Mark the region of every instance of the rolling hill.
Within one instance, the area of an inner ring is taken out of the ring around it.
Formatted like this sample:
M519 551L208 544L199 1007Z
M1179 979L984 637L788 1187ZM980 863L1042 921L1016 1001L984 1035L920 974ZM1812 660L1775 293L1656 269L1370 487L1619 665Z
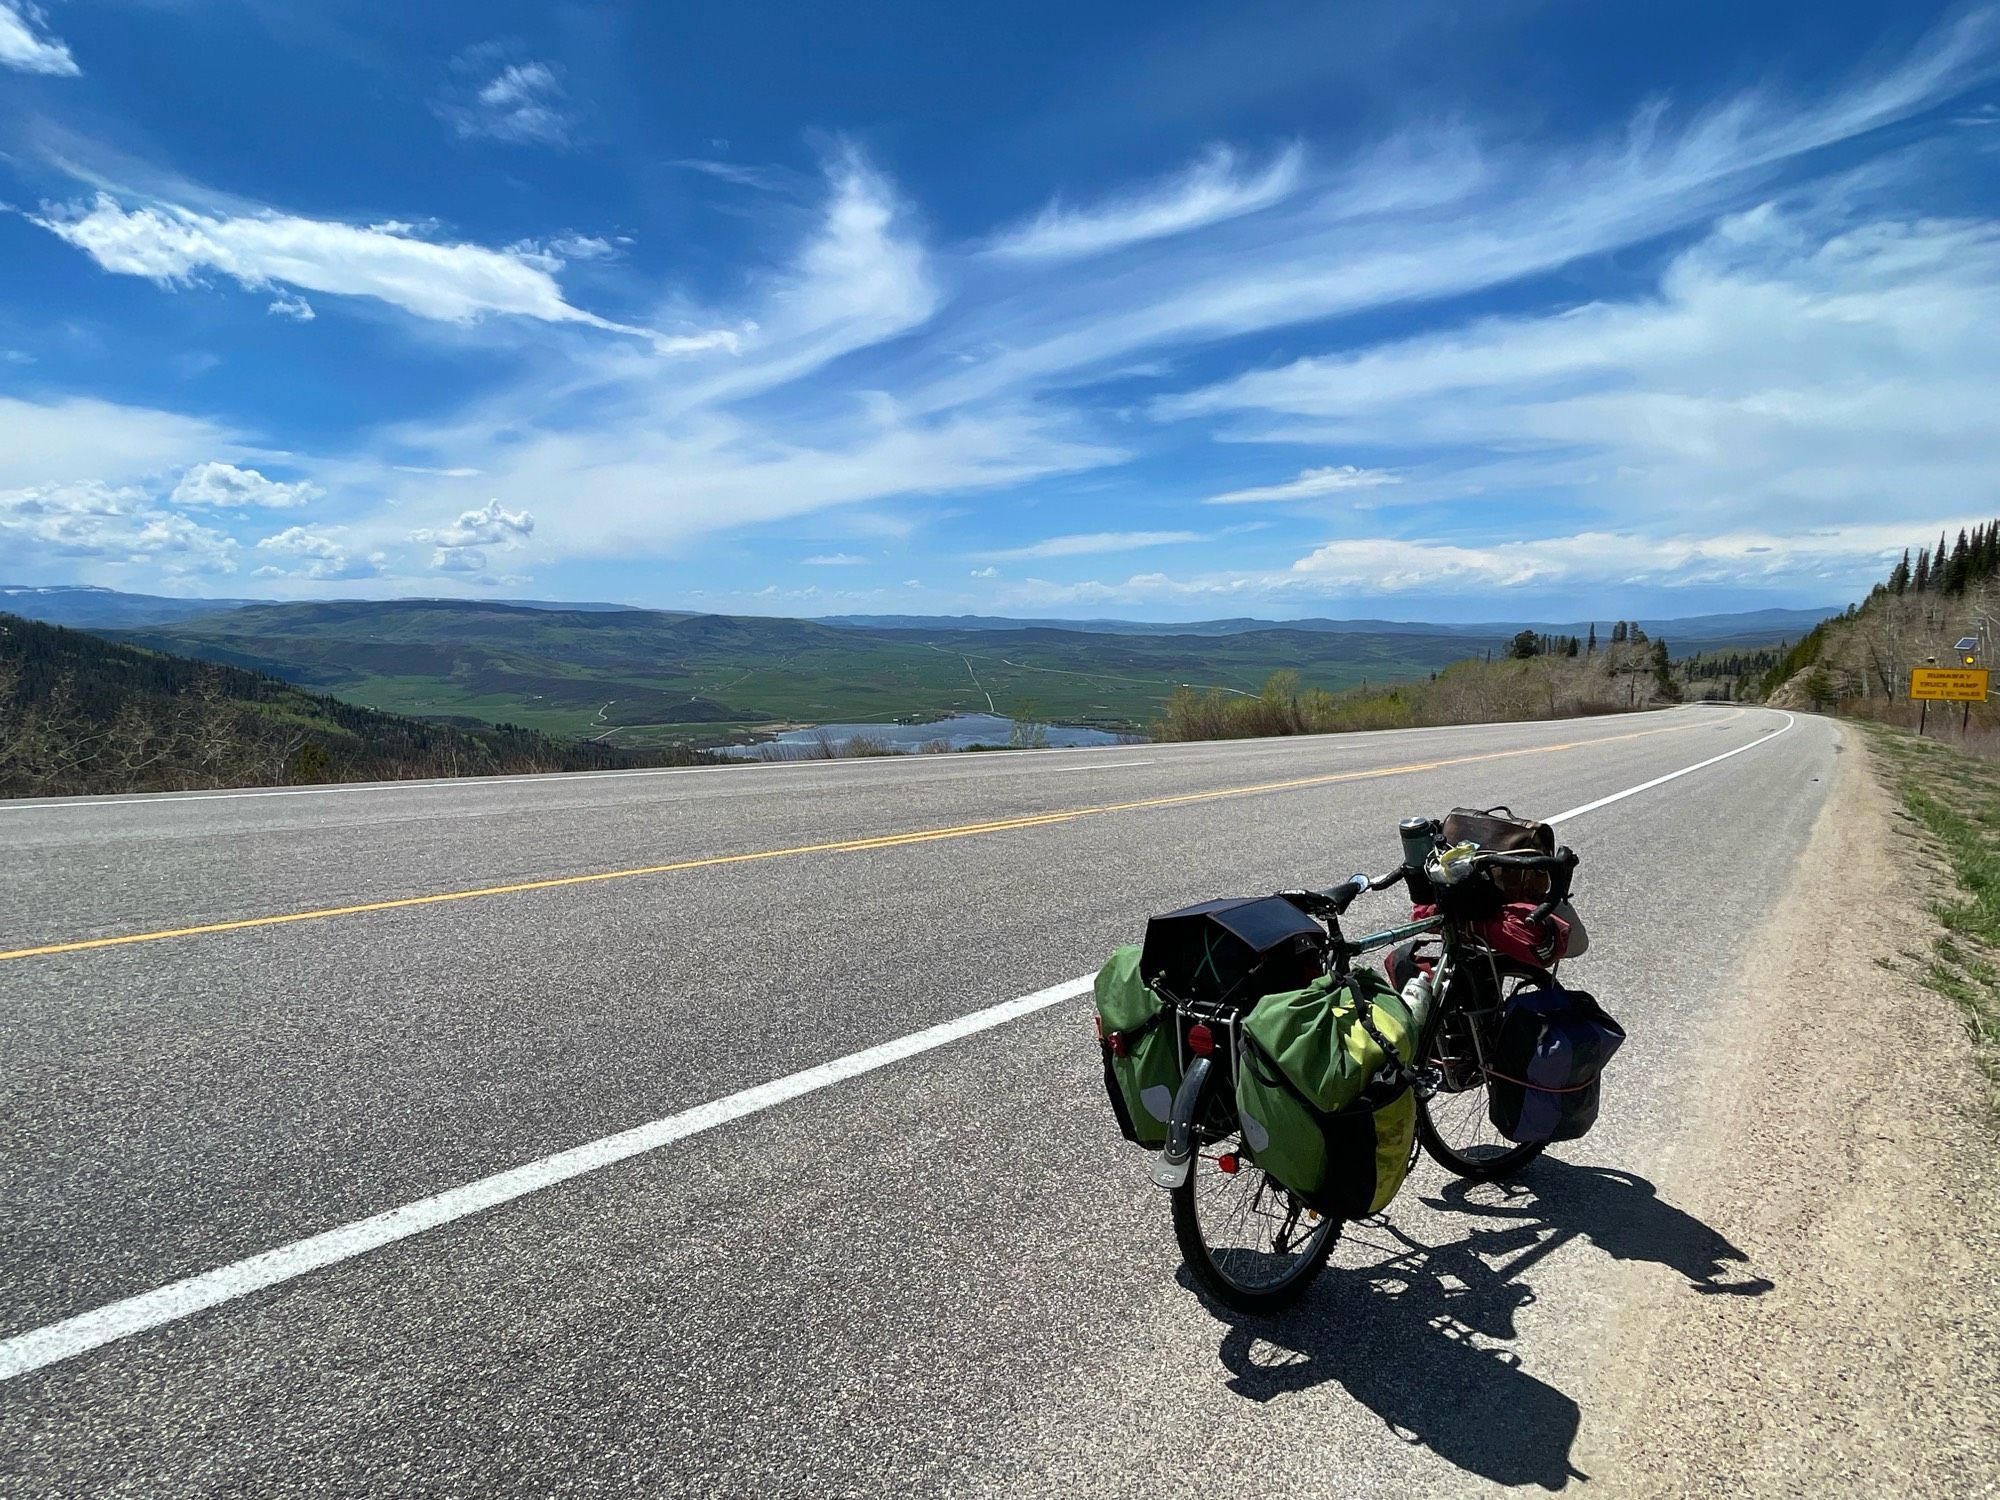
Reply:
M922 719L961 711L1008 712L1030 705L1036 717L1115 729L1143 729L1182 685L1249 696L1276 670L1293 669L1307 685L1329 689L1422 676L1493 642L1449 633L1327 633L1274 627L1215 637L1169 635L1122 636L1043 627L1010 629L865 629L806 620L638 611L572 611L475 602L408 600L253 606L113 635L120 640L268 674L390 711L448 721L505 719L553 734L603 736L620 745L713 740L755 725Z
M98 636L0 613L0 796L40 796L547 771L606 769L696 760L686 750L633 751L551 737L508 724L463 728L383 713L315 694L264 675L108 641Z

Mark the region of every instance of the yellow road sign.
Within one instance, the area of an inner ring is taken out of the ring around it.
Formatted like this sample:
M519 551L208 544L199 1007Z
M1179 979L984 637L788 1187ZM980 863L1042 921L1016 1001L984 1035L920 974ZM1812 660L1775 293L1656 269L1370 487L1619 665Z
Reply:
M1911 670L1908 696L1912 700L1983 702L1988 696L1989 671L1983 669L1971 670L1954 668L1917 667Z

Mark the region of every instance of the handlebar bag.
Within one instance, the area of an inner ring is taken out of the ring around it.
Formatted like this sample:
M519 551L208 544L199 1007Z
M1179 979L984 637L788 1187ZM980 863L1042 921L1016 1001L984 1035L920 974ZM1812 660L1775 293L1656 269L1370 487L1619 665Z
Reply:
M1590 1131L1598 1116L1601 1072L1625 1038L1625 1032L1588 993L1551 983L1519 988L1503 1008L1487 1058L1488 1114L1496 1130L1508 1140L1523 1144L1576 1139Z
M1515 817L1509 807L1501 806L1489 809L1456 808L1442 821L1441 832L1445 846L1466 842L1491 852L1553 854L1556 847L1554 827L1546 823ZM1485 873L1503 900L1524 900L1532 904L1545 898L1553 887L1548 871L1497 868Z
M1455 808L1441 823L1443 842L1447 845L1468 842L1493 852L1554 854L1556 848L1554 829L1550 824L1515 817L1509 807L1500 806L1488 809Z
M1416 1108L1409 1078L1417 1040L1413 1021L1398 995L1372 970L1356 970L1343 980L1325 976L1302 990L1265 996L1244 1020L1236 1080L1238 1118L1249 1159L1317 1211L1343 1218L1359 1218L1382 1209L1394 1196L1411 1166Z
M1104 1081L1122 1137L1152 1150L1165 1143L1174 1095L1181 1080L1179 1046L1164 1003L1140 977L1140 947L1130 944L1116 949L1096 977L1094 990Z

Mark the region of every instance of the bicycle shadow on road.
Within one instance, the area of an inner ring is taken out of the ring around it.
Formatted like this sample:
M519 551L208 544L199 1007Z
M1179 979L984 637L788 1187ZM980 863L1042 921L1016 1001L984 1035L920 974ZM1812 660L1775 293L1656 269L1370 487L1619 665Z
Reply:
M1574 1398L1528 1371L1516 1354L1493 1345L1517 1337L1517 1314L1537 1299L1527 1273L1560 1246L1583 1239L1619 1260L1653 1262L1673 1269L1702 1292L1761 1295L1772 1283L1742 1273L1748 1257L1717 1231L1660 1198L1651 1183L1632 1174L1542 1158L1516 1184L1451 1184L1425 1205L1486 1220L1461 1238L1429 1246L1383 1219L1349 1225L1343 1237L1350 1261L1358 1248L1376 1252L1366 1264L1331 1267L1298 1307L1273 1318L1234 1318L1218 1352L1232 1391L1252 1401L1270 1401L1333 1381L1373 1412L1399 1437L1493 1483L1559 1489L1583 1475L1569 1462L1582 1417Z

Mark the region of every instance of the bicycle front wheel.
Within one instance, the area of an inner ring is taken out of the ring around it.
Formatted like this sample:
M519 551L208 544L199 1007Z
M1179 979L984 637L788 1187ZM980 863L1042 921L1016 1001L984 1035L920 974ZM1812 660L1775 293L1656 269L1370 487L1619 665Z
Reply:
M1544 1143L1518 1144L1507 1140L1492 1126L1488 1113L1487 1091L1483 1081L1472 1088L1418 1099L1417 1134L1425 1151L1446 1170L1471 1181L1492 1181L1508 1178L1539 1156L1545 1148Z
M1187 1180L1171 1192L1173 1224L1186 1265L1204 1290L1224 1305L1243 1312L1269 1312L1295 1301L1323 1267L1339 1234L1338 1220L1315 1213L1293 1193L1240 1156L1240 1143L1203 1148L1193 1161Z

